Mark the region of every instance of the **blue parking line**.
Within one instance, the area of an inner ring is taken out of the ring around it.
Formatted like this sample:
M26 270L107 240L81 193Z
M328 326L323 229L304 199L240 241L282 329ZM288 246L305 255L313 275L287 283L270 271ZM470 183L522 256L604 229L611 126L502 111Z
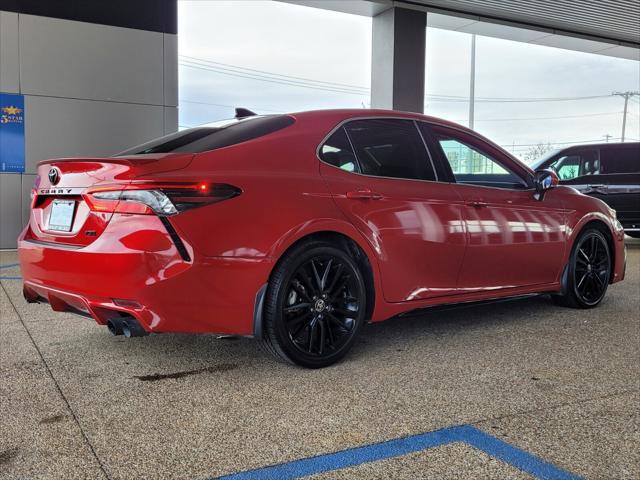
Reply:
M464 429L461 440L475 448L484 452L489 455L523 471L539 479L548 480L579 480L581 477L563 470L556 466L530 453L509 444L483 431L471 426L466 426L462 427L457 427Z
M444 429L331 453L219 477L218 480L250 480L293 479L400 456L456 442L463 442L535 477L544 480L577 480L581 478L549 463L532 454L511 445L469 425L452 427Z
M0 276L0 280L22 280L22 277L18 276Z
M12 268L13 267L19 266L18 262L13 264L8 264L0 265L0 269Z

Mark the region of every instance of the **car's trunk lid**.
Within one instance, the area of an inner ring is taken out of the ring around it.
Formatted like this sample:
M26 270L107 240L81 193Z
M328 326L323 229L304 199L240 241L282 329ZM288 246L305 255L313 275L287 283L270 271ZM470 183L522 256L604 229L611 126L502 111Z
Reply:
M179 170L188 166L194 154L147 154L127 157L101 158L70 158L47 160L38 164L36 181L32 193L32 199L28 238L39 241L70 246L85 246L91 243L102 234L112 216L111 212L93 211L87 201L87 190L99 187L125 187L138 177Z

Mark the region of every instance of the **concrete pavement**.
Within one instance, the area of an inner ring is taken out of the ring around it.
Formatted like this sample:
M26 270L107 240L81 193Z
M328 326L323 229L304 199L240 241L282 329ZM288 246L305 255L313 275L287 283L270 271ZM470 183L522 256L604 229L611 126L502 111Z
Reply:
M86 318L52 312L47 305L27 305L22 298L15 252L0 252L0 374L0 478L205 479L458 425L470 425L577 476L596 479L638 479L640 475L640 242L630 240L627 279L611 287L601 307L587 311L559 308L544 297L445 311L368 326L344 363L314 372L277 363L249 339L217 340L214 336L160 335L134 339L115 338ZM457 442L405 455L318 474L312 478L535 478L465 443Z

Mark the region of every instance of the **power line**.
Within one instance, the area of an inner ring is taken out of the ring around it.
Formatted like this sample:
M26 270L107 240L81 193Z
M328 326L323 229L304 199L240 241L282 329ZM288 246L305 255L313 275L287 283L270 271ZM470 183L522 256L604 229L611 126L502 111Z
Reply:
M290 77L285 75L275 74L260 74L250 70L245 70L240 67L231 68L217 65L213 65L204 61L182 60L180 64L186 66L197 66L206 68L212 71L223 72L230 74L235 74L242 77L249 77L256 80L265 80L279 82L284 82L299 85L307 85L315 87L342 90L355 93L368 94L368 90L330 84L319 81L309 80L300 80L295 77Z
M550 117L504 118L476 119L476 121L484 122L503 121L525 121L540 120L563 119L590 117L612 115L617 115L622 112L604 112L602 113L594 113L577 115L557 116ZM184 99L180 99L180 103L187 103L200 105L222 107L235 108L236 106L231 105ZM252 105L252 107L258 110L262 110L277 113L283 113L283 110L275 110ZM466 121L466 119L454 119L455 122L462 123Z
M361 93L345 90L333 89L315 86L301 83L297 83L254 77L256 76L244 75L223 71L203 66L187 64L182 62L178 63L185 67L203 70L215 73L243 78L271 83L293 86L318 90L330 91L336 93L342 93L363 96L368 96L368 94Z
M180 57L204 63L218 65L230 69L242 70L250 72L253 72L270 76L279 77L327 85L331 85L337 87L345 87L358 90L369 91L369 88L348 84L317 80L308 78L282 74L244 67L214 61L200 58L183 55L180 55Z
M558 102L584 100L607 98L611 95L593 95L591 96L569 97L550 97L528 98L515 98L483 97L476 97L475 101L479 103L535 103ZM434 102L467 102L470 100L466 97L458 96L445 96L429 95L424 96Z
M579 144L600 143L603 141L600 139L591 139L593 140L588 140L565 142L540 142L532 144L517 144L499 145L504 148L515 147L528 147L537 146L541 144L546 145L568 145ZM610 140L616 140L620 139L620 137L611 137Z
M364 92L368 92L370 90L366 87L349 84L319 80L308 78L276 73L239 66L193 57L180 56L187 59L182 61L203 64L215 68L232 71L236 71L243 74L250 74L259 77L267 77L281 80L301 82L315 84L337 88L353 90Z
M215 103L200 101L191 100L185 99L179 99L179 103L186 103L202 105L221 107L236 108L237 106ZM279 110L274 110L253 105L251 107L258 110L262 110L277 113L284 113Z
M260 70L184 55L179 56L185 59L179 63L183 66L228 75L255 80L321 90L364 96L369 95L370 89L360 86L335 82L330 82ZM589 95L591 96L561 97L477 97L475 102L488 103L518 103L541 102L556 102L597 99L610 97L610 95ZM433 102L468 102L469 98L465 96L437 94L425 94L426 98Z
M543 120L564 119L577 118L590 117L612 115L618 115L622 112L605 112L601 113L595 113L576 115L557 116L547 117L532 117L502 118L474 119L481 122L518 121ZM467 120L465 119L452 120L461 123Z

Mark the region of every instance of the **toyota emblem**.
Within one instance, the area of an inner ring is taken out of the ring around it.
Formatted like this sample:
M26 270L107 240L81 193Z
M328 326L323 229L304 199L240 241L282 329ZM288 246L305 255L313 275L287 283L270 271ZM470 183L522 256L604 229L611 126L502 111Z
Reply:
M52 168L49 170L48 177L49 180L52 185L56 185L58 183L59 179L59 173L57 169L56 168Z

